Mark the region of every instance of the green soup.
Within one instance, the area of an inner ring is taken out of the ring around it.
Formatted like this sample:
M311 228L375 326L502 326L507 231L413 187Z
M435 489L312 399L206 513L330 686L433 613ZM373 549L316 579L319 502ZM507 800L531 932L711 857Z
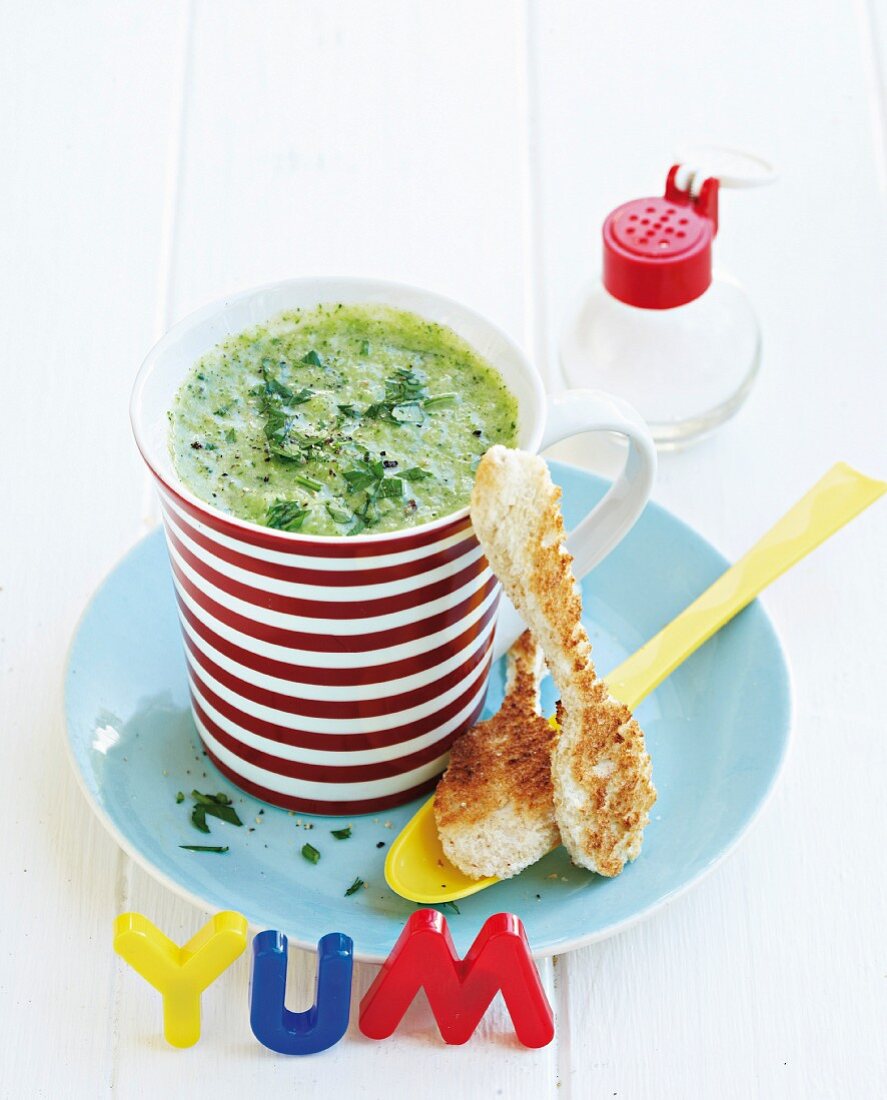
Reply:
M171 454L178 476L197 496L222 511L257 524L315 535L348 535L399 530L450 514L468 503L478 461L491 444L516 444L517 403L497 371L451 330L407 312L377 305L331 305L288 312L225 341L197 361L176 396L169 414Z

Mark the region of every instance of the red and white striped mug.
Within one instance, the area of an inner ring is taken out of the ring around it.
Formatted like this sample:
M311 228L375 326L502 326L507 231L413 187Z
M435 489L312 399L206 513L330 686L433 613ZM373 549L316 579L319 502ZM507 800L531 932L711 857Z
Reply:
M491 662L508 648L523 627L509 604L499 608L500 592L473 534L467 509L403 531L346 537L318 537L260 527L219 512L195 496L176 476L169 449L167 412L180 385L197 358L224 339L285 310L331 302L378 302L416 313L455 330L499 371L518 400L518 445L534 452L581 431L619 432L630 441L624 468L607 495L569 537L580 577L605 556L632 526L649 496L655 469L655 450L644 423L629 405L599 392L578 390L547 399L540 377L519 348L489 321L450 299L409 286L358 278L303 278L251 290L198 311L175 326L151 351L137 376L130 409L137 445L157 482L185 647L194 719L206 751L222 772L239 787L275 805L310 813L353 814L386 810L428 790L445 766L448 746L480 716Z

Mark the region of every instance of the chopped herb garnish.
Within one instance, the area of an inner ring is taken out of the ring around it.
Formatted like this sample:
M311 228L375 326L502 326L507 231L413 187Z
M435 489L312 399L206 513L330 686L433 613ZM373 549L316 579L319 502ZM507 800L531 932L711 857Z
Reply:
M197 804L192 811L192 821L200 831L208 832L210 831L206 824L206 816L212 816L228 823L239 827L243 824L233 807L213 804Z
M373 509L377 500L388 498L399 498L403 496L403 480L397 476L387 476L386 465L382 460L365 460L356 462L354 469L344 471L343 476L348 484L349 492L358 492L366 489L366 497L362 506L355 511L355 519L362 521L354 525L348 534L355 534L376 522L378 518Z
M236 432L233 428L229 428L225 434L225 440L230 443L236 442L237 438Z
M343 476L347 482L349 491L356 492L366 488L371 485L377 480L372 474L360 469L354 469L343 472Z
M331 830L331 835L338 840L342 840L350 838L352 834L352 830L350 826L344 828L335 830Z
M379 483L376 495L380 498L388 498L401 497L403 494L403 481L398 477L386 477Z
M313 492L319 491L322 487L322 483L305 475L298 474L294 474L293 479L295 482Z
M243 823L233 806L222 804L210 804L204 806L205 812L209 815L236 826L241 827Z
M316 392L308 386L294 391L269 372L270 363L266 359L262 365L264 384L260 389L261 403L261 413L265 421L264 430L269 450L281 457L306 461L305 451L321 442L318 438L299 431L299 423L295 408L309 401Z
M177 804L181 804L184 800L185 796L183 792L179 791L176 795L176 799L175 800Z
M287 402L292 402L295 397L294 391L274 377L266 372L264 372L265 381L264 388L264 395L267 397L278 397Z
M360 417L360 411L352 404L340 404L336 407L345 417L358 418Z
M392 404L398 404L423 398L426 394L424 383L412 369L406 368L398 368L392 378L386 380L386 401Z
M374 470L373 466L362 462L359 467L342 473L351 491L357 491L366 488L384 477L384 467L378 462L378 470Z
M353 513L336 508L331 502L326 502L326 510L330 517L334 522L343 524L348 523L354 518Z
M424 480L433 476L430 472L418 467L414 467L400 473L400 476L411 482Z
M365 885L363 880L357 876L352 884L346 889L344 896L350 896L357 892L361 887Z
M454 392L431 396L422 401L422 405L424 409L431 409L439 407L449 406L455 402L458 395Z
M302 856L308 861L313 864L318 864L320 857L320 852L310 844L307 843L302 846L301 852Z
M395 406L391 410L391 416L394 421L400 424L413 424L418 426L424 423L425 416L423 411L418 404L404 404Z
M322 368L324 365L320 357L316 351L312 349L307 354L302 357L301 362L304 364L320 367Z
M425 419L419 404L427 395L424 383L412 369L398 368L393 376L385 380L385 395L382 400L371 405L365 410L364 415L369 418L385 420L396 423L410 423L421 424Z
M266 522L267 526L277 529L289 531L298 531L301 527L305 517L310 510L301 503L296 501L277 500L268 507L266 514Z
M180 848L185 850L197 852L221 853L225 853L229 851L229 846L189 845L179 845Z
M194 790L190 793L196 804L192 807L191 822L200 831L206 833L211 832L206 821L207 816L215 817L230 824L240 827L243 823L231 803L230 797L220 791L217 795L207 794Z
M361 356L365 356L369 355L370 351L370 345L368 340L364 339L361 343L360 348L360 352Z

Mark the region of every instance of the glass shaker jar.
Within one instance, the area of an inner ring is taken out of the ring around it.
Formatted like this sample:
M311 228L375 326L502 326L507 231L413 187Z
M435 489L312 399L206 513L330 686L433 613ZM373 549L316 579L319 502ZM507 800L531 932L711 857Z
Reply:
M611 212L603 224L603 273L587 292L560 342L562 367L569 386L595 386L625 397L646 420L660 449L672 449L705 436L737 411L749 394L760 363L761 339L757 317L742 287L730 277L712 275L712 243L718 229L718 178L703 178L674 164L668 174L664 196L632 200Z

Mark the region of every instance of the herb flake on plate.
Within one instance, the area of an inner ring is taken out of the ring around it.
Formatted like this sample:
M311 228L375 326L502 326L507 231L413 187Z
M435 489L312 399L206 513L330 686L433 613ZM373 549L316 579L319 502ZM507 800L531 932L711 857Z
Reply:
M223 846L197 845L179 845L180 848L185 850L197 852L219 853L219 854L228 852L229 848L227 845Z
M366 884L364 882L360 877L356 877L352 884L346 889L344 896L350 896L357 892L362 887Z
M209 833L210 829L206 821L207 816L215 817L225 822L239 827L243 824L232 804L229 796L221 792L214 795L192 790L191 796L194 800L191 816L192 823L200 832Z
M310 844L306 842L301 849L301 855L309 862L316 865L320 859L320 852Z
M353 832L350 825L344 828L335 830L331 830L331 835L338 840L342 840L350 838Z

